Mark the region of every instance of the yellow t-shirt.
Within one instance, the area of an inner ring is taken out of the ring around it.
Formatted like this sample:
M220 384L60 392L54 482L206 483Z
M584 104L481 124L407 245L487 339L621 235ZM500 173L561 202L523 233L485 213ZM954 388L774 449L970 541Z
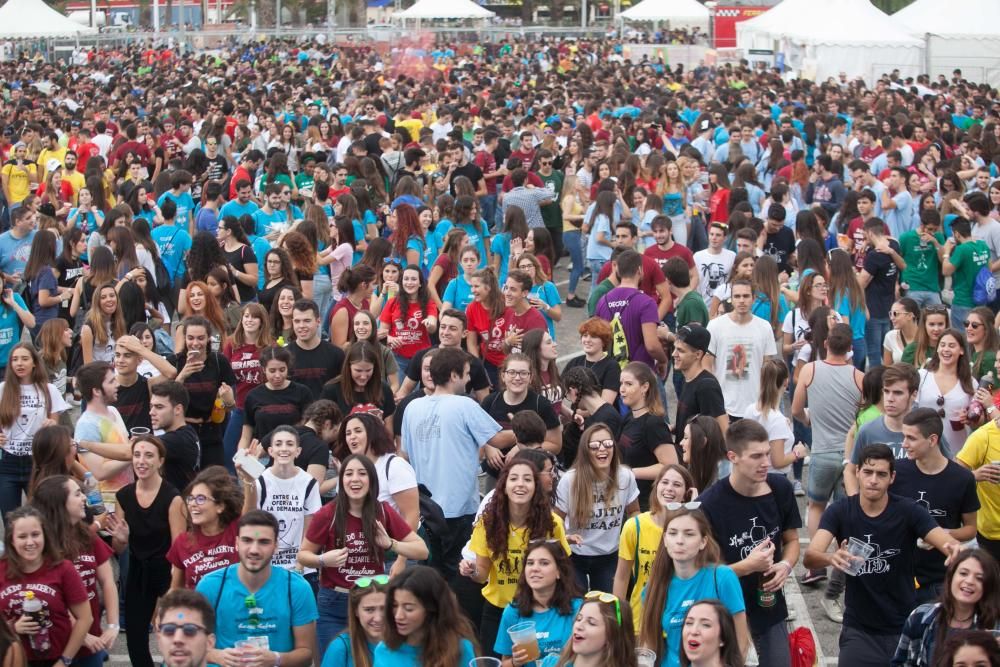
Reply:
M22 202L30 194L31 188L29 172L37 174L38 172L35 164L25 161L20 169L13 162L9 162L2 167L2 174L7 176L9 180L9 203L13 204Z
M650 512L645 512L626 521L622 528L620 540L619 558L632 564L631 572L636 573L635 565L638 539L638 563L637 576L630 599L636 635L640 631L642 592L648 580L657 551L662 542L663 528L656 524Z
M995 461L1000 461L1000 429L992 419L970 435L956 457L959 462L974 470ZM981 506L977 515L977 531L990 540L1000 540L1000 484L988 482L977 482L977 491Z
M395 121L395 127L398 129L405 129L411 141L419 141L419 132L424 126L423 122L419 119L408 118L401 120Z
M63 179L70 183L73 188L73 204L75 205L78 200L79 190L85 186L85 178L83 174L76 170L71 173L66 173L64 170Z
M50 159L57 159L60 165L64 165L65 159L68 149L64 147L57 150L43 149L40 153L37 161L39 172L44 174L47 173L47 164Z
M470 545L470 550L476 554L491 559L491 568L488 580L482 592L484 598L493 605L502 608L507 606L513 599L523 566L528 539L527 528L509 528L507 558L502 561L493 557L487 543L483 520L481 517L473 529ZM562 544L568 556L570 553L570 548L565 536L563 521L553 512L552 517L554 530L546 539L556 539Z

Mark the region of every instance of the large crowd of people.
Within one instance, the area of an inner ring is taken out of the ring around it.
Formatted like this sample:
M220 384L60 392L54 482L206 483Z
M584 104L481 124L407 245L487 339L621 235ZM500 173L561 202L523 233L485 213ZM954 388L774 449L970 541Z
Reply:
M1000 333L1000 96L963 76L808 82L742 66L680 68L655 60L625 61L620 42L549 41L388 50L270 41L193 53L146 45L79 53L67 64L24 58L0 64L0 273L0 505L5 531L0 584L0 659L7 665L101 665L122 632L132 665L152 666L151 632L168 667L524 666L699 667L792 666L788 580L822 589L822 611L841 628L838 663L852 667L1000 665ZM561 365L556 342L579 344L580 355ZM587 310L577 329L566 316Z

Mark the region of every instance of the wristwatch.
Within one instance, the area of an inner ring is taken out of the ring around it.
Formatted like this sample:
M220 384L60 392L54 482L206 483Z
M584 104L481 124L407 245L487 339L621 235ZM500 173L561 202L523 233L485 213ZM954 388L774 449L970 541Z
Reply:
M65 656L60 656L59 660L65 667L69 667L72 663L74 658Z

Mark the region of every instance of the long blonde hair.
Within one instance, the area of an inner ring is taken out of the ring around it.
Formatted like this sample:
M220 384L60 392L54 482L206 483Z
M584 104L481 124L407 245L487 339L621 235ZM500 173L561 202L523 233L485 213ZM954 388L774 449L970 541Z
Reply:
M91 328L95 345L106 345L109 341L108 329L110 324L110 337L116 340L127 334L123 315L121 311L120 302L117 303L114 313L110 316L110 322L105 317L100 307L101 294L106 288L115 291L115 284L110 283L99 286L95 289L90 308L83 323ZM118 298L117 292L115 292L117 302Z
M785 382L789 379L788 368L783 359L769 358L764 360L760 373L760 385L759 398L756 407L765 419L770 411L780 410L780 403Z
M605 504L609 506L614 505L618 499L618 472L620 464L620 455L617 445L612 449L611 462L606 479L602 479L602 475L595 468L589 443L594 434L601 431L605 432L614 440L614 431L604 423L597 423L592 425L581 434L579 446L572 468L575 472L570 489L570 517L576 526L584 525L589 519L593 508L595 487L603 483L602 495L605 499Z

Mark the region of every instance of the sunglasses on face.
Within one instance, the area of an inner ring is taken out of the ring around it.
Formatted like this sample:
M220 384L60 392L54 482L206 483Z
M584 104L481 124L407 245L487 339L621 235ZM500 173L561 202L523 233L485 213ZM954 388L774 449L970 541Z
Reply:
M608 439L604 440L598 440L588 442L588 448L593 451L596 451L600 449L604 449L609 450L614 448L615 444L614 439Z
M193 623L186 623L182 624L172 623L166 623L159 626L158 630L161 635L173 637L179 628L182 631L185 637L192 638L203 632L207 631L206 627Z
M977 330L985 326L981 322L977 322L969 320L963 322L965 328L971 328Z

